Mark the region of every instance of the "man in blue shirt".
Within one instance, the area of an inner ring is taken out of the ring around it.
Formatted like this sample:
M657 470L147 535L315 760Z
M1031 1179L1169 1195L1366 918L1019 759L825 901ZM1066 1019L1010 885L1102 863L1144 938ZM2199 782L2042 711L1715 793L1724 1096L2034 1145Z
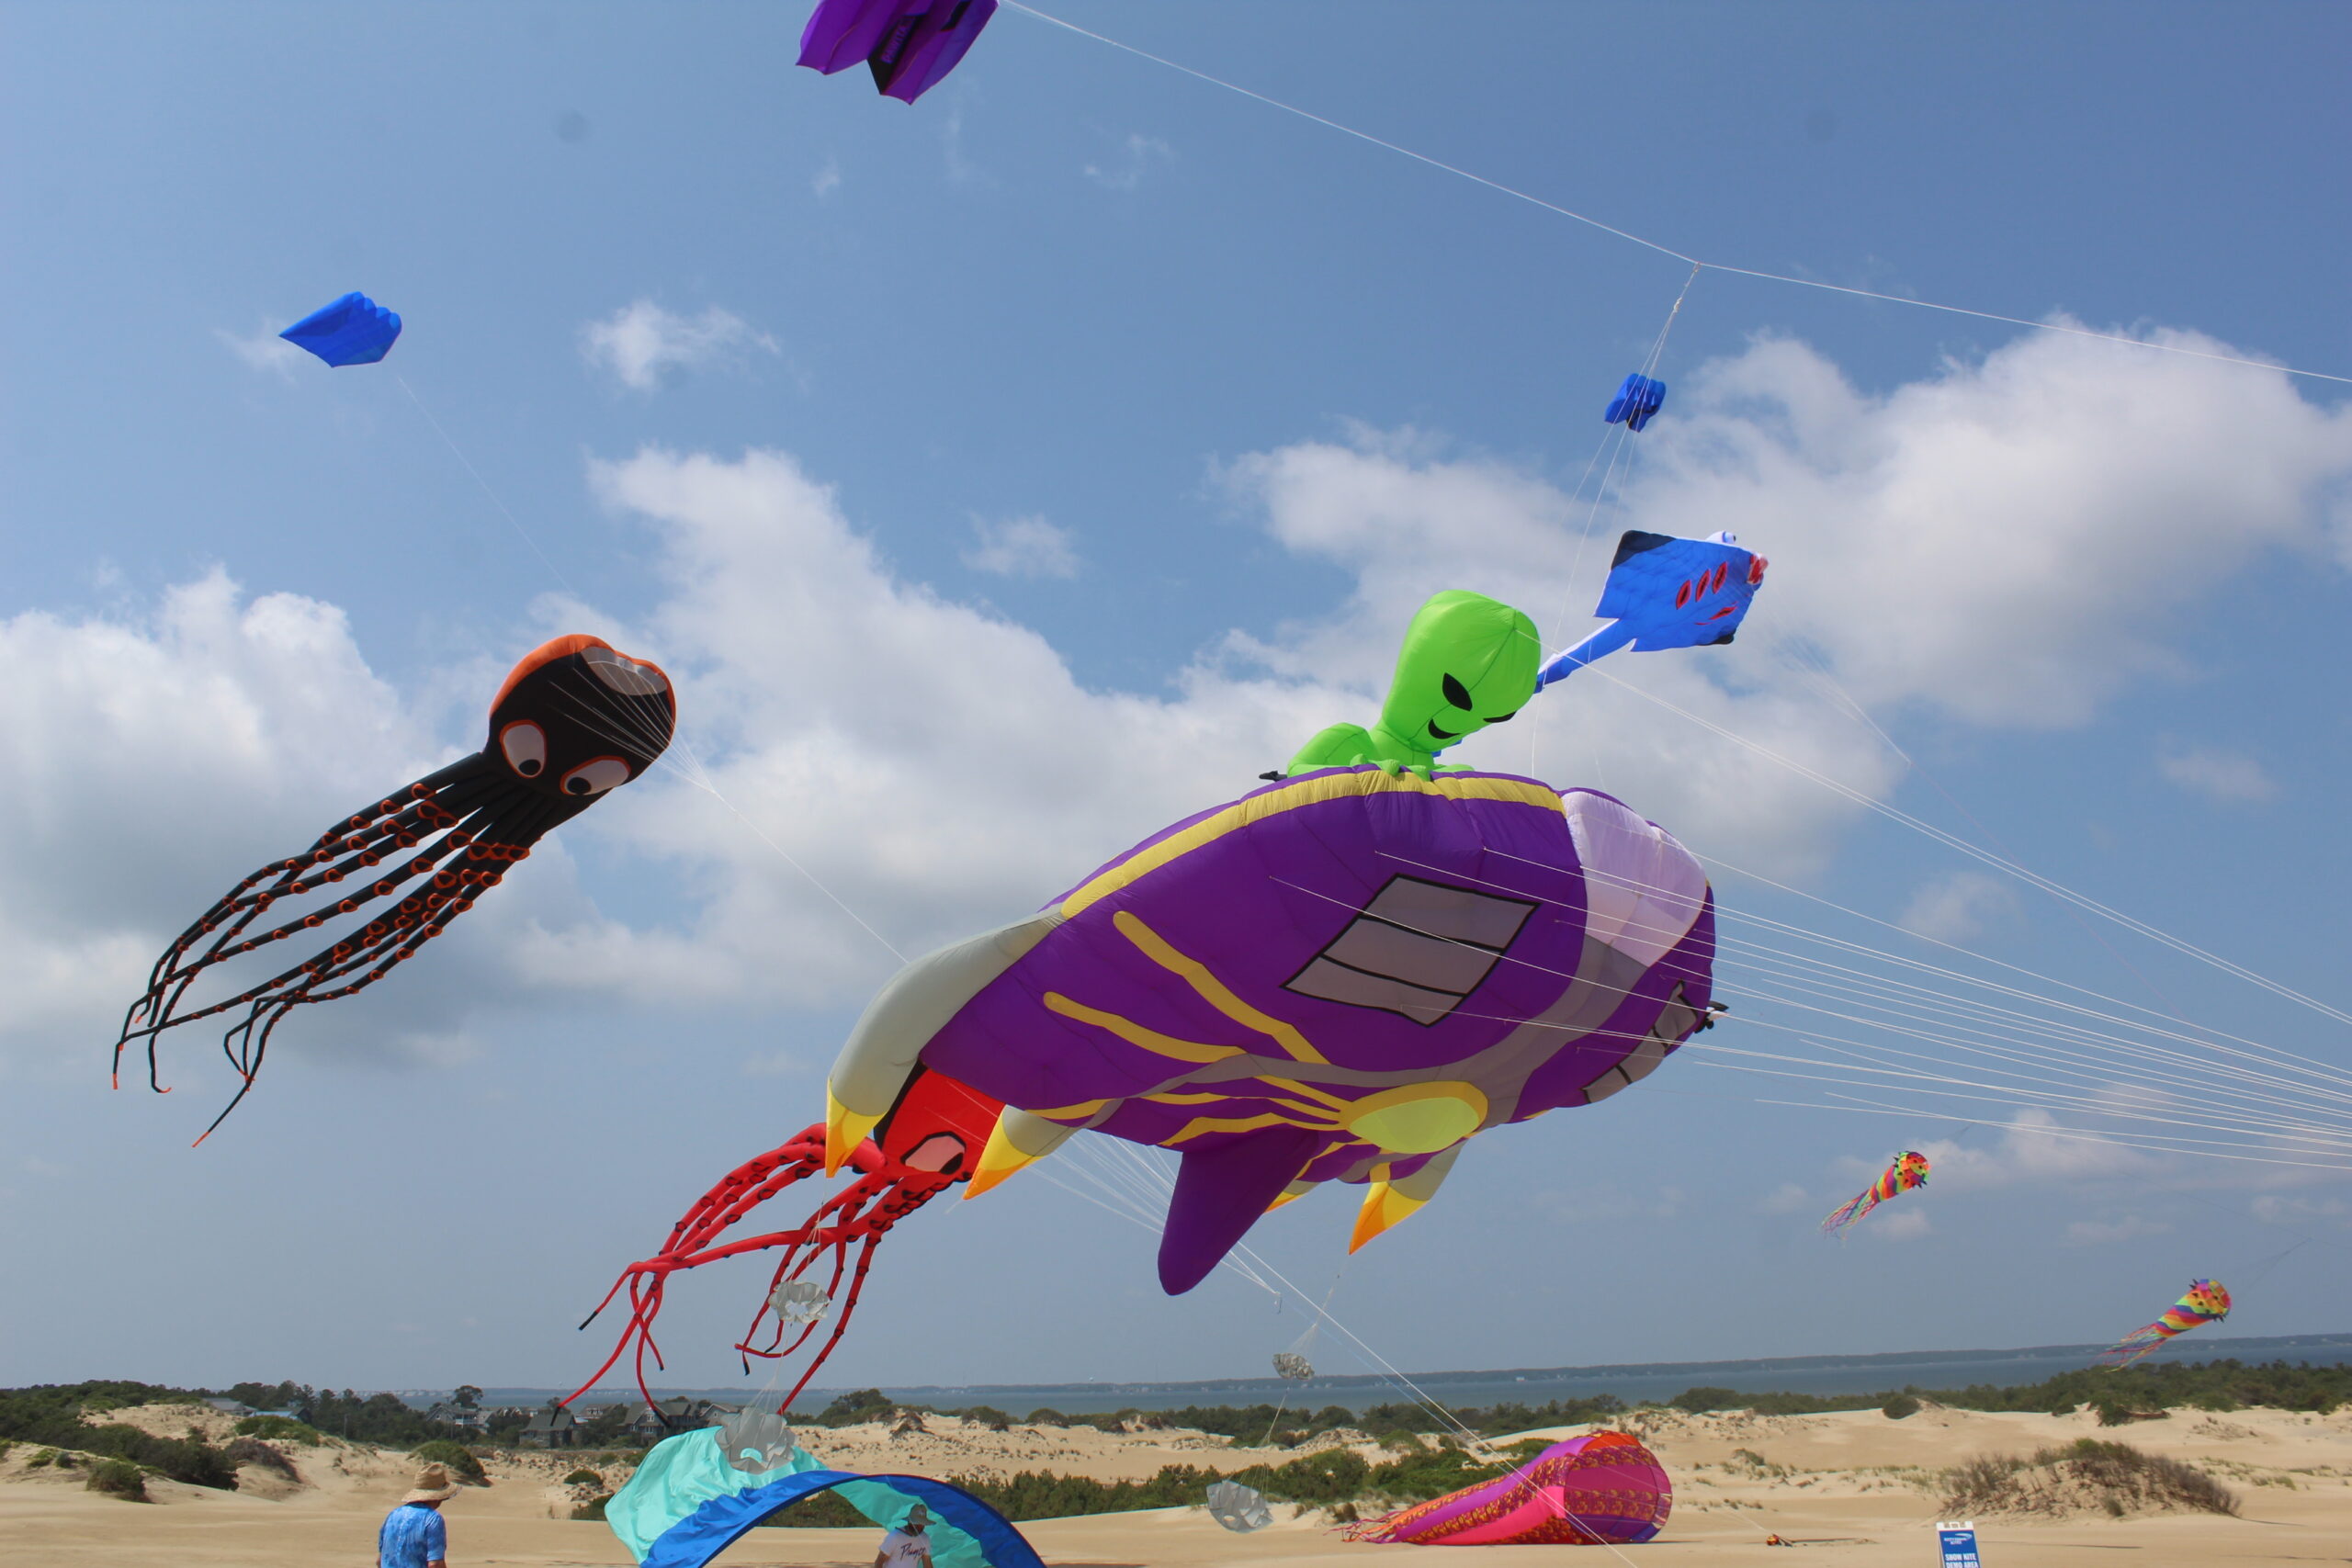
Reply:
M379 1531L379 1568L447 1568L447 1529L437 1509L458 1491L442 1464L424 1466L416 1478L414 1485L388 1515Z

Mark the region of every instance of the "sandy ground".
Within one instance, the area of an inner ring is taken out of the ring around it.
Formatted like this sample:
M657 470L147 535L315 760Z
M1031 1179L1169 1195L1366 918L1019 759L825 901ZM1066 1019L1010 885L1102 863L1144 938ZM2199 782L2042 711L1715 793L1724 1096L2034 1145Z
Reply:
M2113 1438L2207 1468L2240 1493L2245 1515L1978 1521L1986 1568L2154 1568L2159 1564L2352 1562L2352 1416L2186 1412L2104 1432L2086 1416L1992 1415L1930 1408L1898 1423L1872 1411L1790 1417L1639 1412L1616 1424L1643 1437L1667 1465L1678 1487L1674 1516L1658 1540L1621 1553L1646 1568L1730 1565L1930 1568L1936 1471L1983 1454L2030 1450L2086 1435ZM369 1562L379 1517L408 1483L407 1458L334 1442L293 1451L300 1484L249 1466L236 1494L152 1482L153 1506L88 1493L82 1471L28 1467L36 1450L20 1445L0 1460L0 1568L302 1568ZM894 1436L883 1426L809 1434L815 1451L841 1468L944 1474L1047 1470L1111 1479L1145 1476L1167 1462L1235 1467L1267 1455L1182 1431L1114 1434L1018 1427L1001 1434L941 1418L930 1432ZM1348 1544L1315 1517L1287 1517L1252 1536L1228 1534L1197 1509L1171 1509L1024 1524L1023 1530L1056 1568L1166 1568L1461 1561L1461 1550ZM560 1483L581 1457L533 1455L490 1461L491 1486L468 1489L448 1506L453 1568L628 1568L627 1556L605 1527L567 1517L582 1489ZM722 1560L743 1568L800 1568L871 1562L875 1531L759 1529ZM226 1435L226 1418L165 1405L108 1416L167 1434ZM1563 1547L1482 1549L1473 1562L1498 1568L1557 1562ZM1580 1549L1583 1562L1615 1561L1604 1549ZM1786 1551L1763 1544L1773 1532L1795 1544Z

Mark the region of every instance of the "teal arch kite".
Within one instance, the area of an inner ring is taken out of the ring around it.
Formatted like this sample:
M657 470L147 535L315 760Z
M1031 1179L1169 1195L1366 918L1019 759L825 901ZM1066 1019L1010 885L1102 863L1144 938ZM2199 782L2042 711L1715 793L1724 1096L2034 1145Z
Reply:
M732 1456L720 1427L682 1433L657 1445L606 1507L606 1521L642 1568L700 1568L775 1511L821 1491L834 1491L879 1527L899 1529L917 1502L930 1510L934 1568L1046 1568L1040 1556L1012 1524L989 1505L953 1485L931 1478L894 1474L865 1475L825 1469L797 1446L786 1457L736 1449Z

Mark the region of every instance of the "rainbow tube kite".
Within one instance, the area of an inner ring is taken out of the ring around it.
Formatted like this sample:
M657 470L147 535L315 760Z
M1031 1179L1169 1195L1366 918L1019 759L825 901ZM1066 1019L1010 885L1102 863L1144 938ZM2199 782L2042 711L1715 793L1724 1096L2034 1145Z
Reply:
M2130 1333L2098 1358L2107 1365L2122 1366L2138 1360L2169 1340L2195 1327L2225 1319L2232 1306L2230 1293L2221 1282L2211 1280L2195 1280L2187 1292L2156 1321Z
M1873 1185L1826 1217L1821 1225L1824 1235L1839 1235L1881 1203L1904 1192L1926 1186L1930 1171L1930 1163L1925 1156L1913 1150L1899 1155Z
M1348 1539L1371 1542L1442 1545L1571 1544L1626 1545L1648 1541L1659 1532L1671 1511L1671 1481L1655 1457L1635 1438L1606 1429L1555 1445L1505 1477L1461 1490L1349 1529Z

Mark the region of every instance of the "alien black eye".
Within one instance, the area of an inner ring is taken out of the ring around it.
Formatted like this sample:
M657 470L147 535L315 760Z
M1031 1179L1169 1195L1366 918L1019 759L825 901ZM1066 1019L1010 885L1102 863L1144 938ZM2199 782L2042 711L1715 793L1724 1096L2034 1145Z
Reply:
M1472 698L1466 688L1455 678L1450 674L1442 676L1442 691L1447 702L1456 707L1467 710L1472 707Z
M1482 722L1491 725L1506 722L1515 716L1516 710L1503 715L1487 718Z

